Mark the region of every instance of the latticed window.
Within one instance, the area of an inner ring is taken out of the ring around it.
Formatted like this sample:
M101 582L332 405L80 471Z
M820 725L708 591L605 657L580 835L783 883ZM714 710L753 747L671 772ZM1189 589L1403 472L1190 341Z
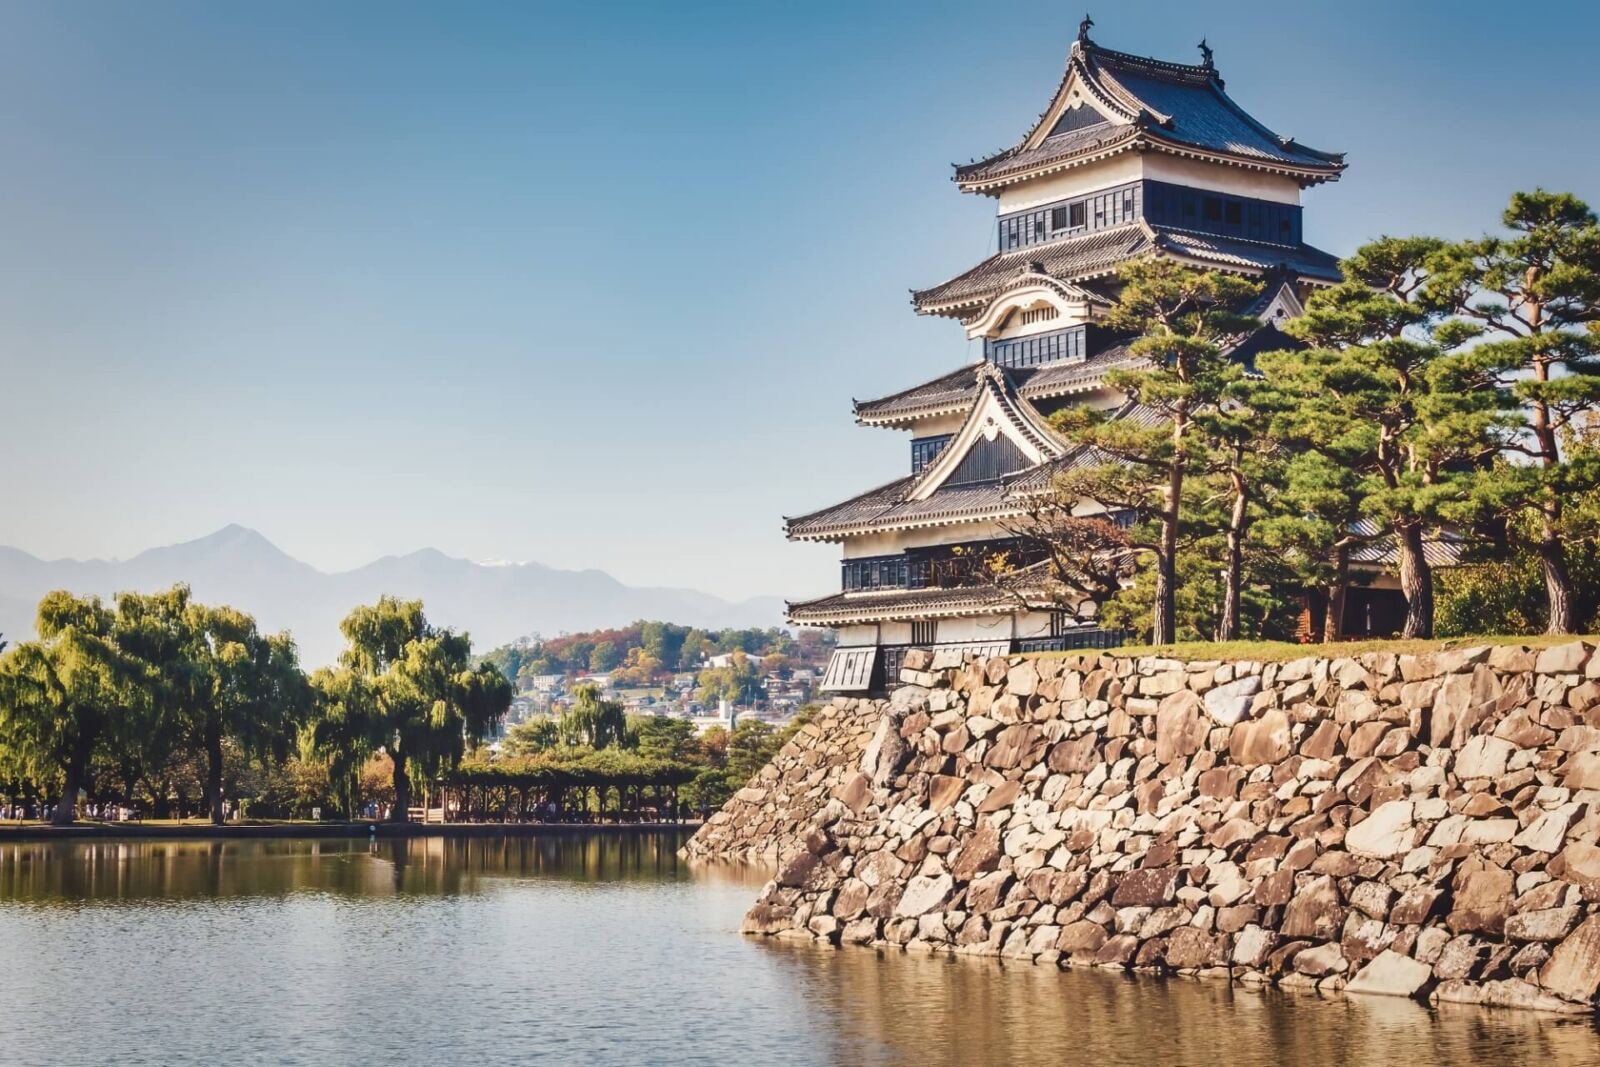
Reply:
M1059 310L1053 306L1048 306L1027 309L1020 312L1020 325L1028 325L1042 321L1047 321L1059 317Z
M937 623L934 619L924 621L913 621L911 625L913 645L924 646L935 644L936 639Z

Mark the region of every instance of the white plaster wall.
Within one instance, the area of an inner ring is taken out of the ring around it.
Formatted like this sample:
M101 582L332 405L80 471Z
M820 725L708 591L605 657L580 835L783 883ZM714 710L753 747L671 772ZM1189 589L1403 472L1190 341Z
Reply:
M1151 152L1143 156L1143 178L1295 205L1300 203L1300 188L1296 180L1284 176L1244 170L1239 168Z
M880 627L880 643L887 645L898 644L906 644L911 641L912 629L910 622L883 622Z
M997 215L1003 215L1094 192L1141 179L1156 180L1288 204L1299 204L1301 189L1295 178L1246 170L1237 167L1152 152L1128 153L1017 184L1002 190L997 200Z
M872 645L878 643L878 626L874 624L859 624L839 627L837 641L838 646L851 646Z
M1138 180L1142 177L1141 160L1139 154L1130 152L1008 187L1002 190L998 199L997 214L1003 215Z
M917 438L935 436L948 433L953 434L959 430L965 421L966 411L918 420L911 430L912 436Z
M940 620L937 636L940 644L964 642L988 642L1009 640L1013 635L1013 618L1009 615L999 616L963 617Z
M1020 638L1041 637L1046 637L1050 636L1052 613L1044 612L1029 612L1020 616L1016 620L1016 636Z

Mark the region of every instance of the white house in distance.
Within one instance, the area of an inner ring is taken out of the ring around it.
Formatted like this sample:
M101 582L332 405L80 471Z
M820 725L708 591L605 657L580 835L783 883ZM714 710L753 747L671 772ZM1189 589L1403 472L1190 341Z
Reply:
M905 431L911 435L908 472L844 502L786 520L787 537L842 546L840 591L788 605L792 623L836 628L839 642L821 688L833 692L874 692L897 677L904 652L911 647L987 653L1105 646L1123 639L1098 627L1092 602L1069 609L1022 589L1003 594L971 575L973 552L1007 547L1006 522L1021 516L1026 495L1048 489L1055 473L1086 458L1052 430L1047 416L1068 404L1088 404L1132 419L1146 415L1104 384L1106 372L1135 365L1128 342L1102 325L1117 292L1116 270L1130 259L1153 256L1260 278L1268 282L1254 311L1263 327L1235 350L1235 358L1294 344L1272 324L1299 313L1310 290L1339 281L1336 258L1302 241L1302 190L1340 177L1344 157L1306 147L1261 125L1231 99L1204 43L1199 65L1179 64L1107 50L1091 41L1087 17L1068 55L1065 71L1044 112L1012 148L955 169L960 190L993 197L997 203L996 252L947 282L911 294L916 312L955 319L982 348L982 359L900 392L854 405L858 424ZM1371 610L1352 589L1351 614Z

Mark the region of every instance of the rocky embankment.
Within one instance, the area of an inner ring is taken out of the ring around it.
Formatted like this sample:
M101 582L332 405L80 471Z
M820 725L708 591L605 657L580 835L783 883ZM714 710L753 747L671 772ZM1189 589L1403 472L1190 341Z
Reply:
M1415 656L1384 653L1268 664L1095 656L994 659L955 667L916 652L890 701L838 700L689 843L692 856L775 856L782 866L745 921L750 933L1228 978L1243 982L1571 1011L1593 1011L1600 986L1600 658L1587 643L1546 648L1473 647Z
M884 701L840 700L823 707L758 774L705 822L680 851L690 858L724 860L785 862L802 849L812 818L834 796L855 797L846 786L859 780L854 789L862 789L866 779L856 771L862 752L873 738L887 705Z

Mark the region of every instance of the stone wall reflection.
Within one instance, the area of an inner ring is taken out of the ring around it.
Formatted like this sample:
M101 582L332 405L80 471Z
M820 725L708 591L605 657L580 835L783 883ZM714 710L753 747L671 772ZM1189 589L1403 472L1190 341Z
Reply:
M1496 1063L1535 1063L1560 1067L1595 1064L1597 1027L1591 1019L1458 1005L1427 1006L1399 997L1338 997L1245 988L1190 978L1161 979L1100 970L1060 970L974 957L820 947L800 942L766 939L760 943L818 1011L834 1018L831 1057L837 1064L950 1064L1055 1063L1169 1065L1225 1062L1232 1066L1339 1063L1348 1067L1387 1067L1406 1063L1467 1067Z

